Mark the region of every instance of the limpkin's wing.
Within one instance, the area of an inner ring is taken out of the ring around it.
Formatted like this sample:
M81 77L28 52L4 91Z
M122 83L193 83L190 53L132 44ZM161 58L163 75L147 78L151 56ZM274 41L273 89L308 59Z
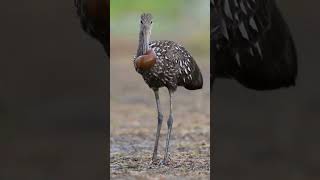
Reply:
M202 74L195 60L189 52L182 46L178 44L174 43L172 48L167 55L168 55L169 59L175 60L173 59L177 59L176 66L178 70L179 75L180 79L178 80L178 84L179 86L183 86L187 89L190 90L194 90L201 89L203 86L203 79Z
M240 83L249 88L260 90L272 89L294 85L297 73L297 60L295 47L287 25L280 13L274 0L211 0L211 44L212 56L211 67L213 71L212 78L213 83L214 76L237 79Z
M96 39L103 45L108 56L109 54L109 37L108 33L109 31L108 27L109 23L109 18L107 18L109 14L108 12L109 10L109 1L105 0L74 0L75 6L77 9L77 13L80 18L81 24L83 30Z
M176 82L178 86L183 86L187 89L192 90L201 89L203 85L203 81L202 74L196 62L190 53L181 45L172 41L164 40L159 40L150 42L150 46L154 51L158 59L158 63L155 65L158 66L157 70L161 73L158 73L159 80L164 80L164 84L166 84L165 80L166 81L170 81L173 79L177 78L177 82Z

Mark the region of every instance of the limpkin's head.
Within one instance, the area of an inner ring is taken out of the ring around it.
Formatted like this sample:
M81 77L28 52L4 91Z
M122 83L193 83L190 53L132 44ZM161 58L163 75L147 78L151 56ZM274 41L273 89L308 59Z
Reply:
M143 13L142 15L141 13L140 24L140 29L146 36L150 36L151 34L152 24L152 20L153 18L151 14L149 13Z

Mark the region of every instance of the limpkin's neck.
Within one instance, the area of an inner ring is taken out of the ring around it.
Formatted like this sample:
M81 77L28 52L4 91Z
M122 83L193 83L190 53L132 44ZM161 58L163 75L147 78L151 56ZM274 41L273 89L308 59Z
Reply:
M141 30L139 36L139 43L137 53L137 57L142 55L146 54L148 49L149 49L149 38L150 38L145 31Z

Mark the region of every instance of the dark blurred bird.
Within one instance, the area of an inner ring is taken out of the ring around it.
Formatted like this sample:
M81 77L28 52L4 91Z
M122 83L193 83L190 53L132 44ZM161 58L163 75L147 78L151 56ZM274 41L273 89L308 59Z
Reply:
M288 27L276 5L275 0L211 0L210 6L211 14L211 86L216 77L235 79L246 87L257 90L268 90L295 85L297 73L297 58L295 46Z
M103 46L108 56L109 54L109 20L109 0L74 0L75 7L77 8L77 13L80 18L81 24L82 27L84 31L99 41Z
M158 91L160 87L165 87L168 89L170 98L170 114L167 122L168 130L166 140L166 145L164 158L162 162L167 164L168 158L169 145L173 120L172 109L172 96L179 85L191 90L201 89L203 84L202 75L194 59L186 49L180 45L172 41L161 40L161 41L150 41L152 22L152 15L148 13L143 13L141 16L140 26L139 41L137 53L134 59L134 64L137 72L141 74L143 78L150 88L154 90L158 113L158 121L156 137L152 161L155 162L157 155L157 150L163 116L161 111Z

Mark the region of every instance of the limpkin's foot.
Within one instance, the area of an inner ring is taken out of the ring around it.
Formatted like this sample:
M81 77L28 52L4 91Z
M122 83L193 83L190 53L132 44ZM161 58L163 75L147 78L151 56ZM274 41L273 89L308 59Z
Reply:
M170 159L169 153L168 155L164 157L165 158L160 161L160 165L169 165Z
M169 165L169 159L167 158L168 159L164 159L160 161L160 165L164 165L165 166Z
M158 160L157 155L153 155L152 160L151 159L150 164L158 164L159 162L159 158Z
M152 169L155 168L160 165L160 160L156 158L157 159L152 159L148 164L148 168Z
M149 166L156 165L157 164L157 160L153 160L153 159L149 162Z

